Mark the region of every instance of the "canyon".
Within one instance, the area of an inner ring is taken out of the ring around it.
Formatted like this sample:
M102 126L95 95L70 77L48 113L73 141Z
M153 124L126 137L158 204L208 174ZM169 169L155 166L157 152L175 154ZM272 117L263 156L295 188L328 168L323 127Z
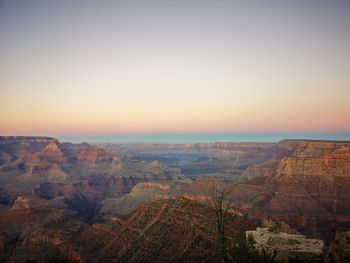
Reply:
M284 222L308 238L322 239L332 252L332 258L344 257L347 248L339 248L336 244L346 244L343 240L343 234L350 230L350 142L333 141L286 140L275 143L239 143L161 144L114 144L62 143L51 137L0 136L0 260L7 262L23 262L28 259L34 259L38 262L46 262L60 257L70 262L99 262L103 261L136 262L171 262L216 261L217 237L212 197L213 193L220 191L225 195L224 204L231 207L240 217L228 227L228 233L232 234L236 231L254 230L256 226L262 226L265 220ZM342 251L340 257L335 251Z

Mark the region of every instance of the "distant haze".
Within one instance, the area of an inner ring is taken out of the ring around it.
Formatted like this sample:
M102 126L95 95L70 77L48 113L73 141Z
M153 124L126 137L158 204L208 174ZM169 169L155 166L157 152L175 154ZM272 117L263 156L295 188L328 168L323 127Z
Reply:
M272 1L205 1L180 0L176 1L32 1L2 0L0 4L0 135L34 135L63 136L85 134L101 134L226 133L285 133L320 132L349 134L350 128L350 0Z
M60 136L56 137L62 142L80 143L82 142L95 143L173 143L177 144L186 143L199 143L222 142L276 142L287 139L296 139L319 140L327 140L350 141L350 132L346 133L317 133L314 132L310 133L215 133L205 134L201 133L183 134L136 134L102 135L68 136Z

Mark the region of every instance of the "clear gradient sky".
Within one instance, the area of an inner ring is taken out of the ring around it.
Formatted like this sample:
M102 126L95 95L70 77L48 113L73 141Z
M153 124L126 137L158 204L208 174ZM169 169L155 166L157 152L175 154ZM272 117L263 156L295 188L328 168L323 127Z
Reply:
M61 135L122 133L275 132L350 131L350 0L264 1L222 1L189 0L165 1L33 1L1 0L0 5L0 135Z

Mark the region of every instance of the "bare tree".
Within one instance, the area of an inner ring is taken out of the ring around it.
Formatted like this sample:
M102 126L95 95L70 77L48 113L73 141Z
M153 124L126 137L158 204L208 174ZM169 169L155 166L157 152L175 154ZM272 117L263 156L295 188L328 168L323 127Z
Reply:
M211 197L214 204L215 213L216 213L217 228L219 236L220 245L223 247L226 242L226 237L225 232L226 222L228 214L229 205L228 205L224 207L224 206L223 202L227 195L225 189L217 189L212 192L212 193Z
M227 190L217 187L212 191L211 195L216 215L217 229L219 237L218 242L219 248L218 253L221 258L222 262L247 263L269 263L273 262L273 257L268 253L265 250L261 251L255 248L255 242L252 235L246 237L246 233L242 232L237 233L230 237L226 235L226 231L227 221L230 217L234 220L238 218L237 213L231 214L231 202L224 204L226 198L228 194Z

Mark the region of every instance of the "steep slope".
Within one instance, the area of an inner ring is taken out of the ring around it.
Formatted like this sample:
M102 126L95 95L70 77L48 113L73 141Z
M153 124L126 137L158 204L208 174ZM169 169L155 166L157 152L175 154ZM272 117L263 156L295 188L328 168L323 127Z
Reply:
M136 211L123 219L117 218L113 218L105 223L95 224L83 232L76 240L74 248L85 262L198 262L216 262L216 247L217 243L215 213L213 209L201 205L194 201L182 197L176 199L149 201L142 203ZM236 231L243 231L255 227L243 218L233 219L227 223L227 234L229 235Z
M0 214L0 261L9 262L24 262L27 260L35 259L39 262L49 262L54 259L60 259L64 258L72 262L79 262L79 256L73 252L72 248L69 244L72 235L82 229L82 223L74 219L74 215L67 210L51 208L48 203L37 201L30 198L22 197L17 199L13 208Z
M330 229L342 229L346 227L350 227L350 188L350 143L346 144L342 143L302 142L292 157L285 158L281 161L275 174L266 179L265 184L274 189L274 193L270 201L261 208L265 213L273 215L275 219L283 217L284 220L298 226L299 230L316 237L329 236L333 236L334 232L328 233Z
M217 181L200 179L189 186L186 191L200 201L209 201L211 192L216 185L227 189L227 199L232 203L252 220L258 223L265 219L272 219L278 221L284 221L308 236L328 240L334 236L335 231L350 229L350 216L349 212L350 202L350 142L297 141L293 140L290 141L282 141L281 145L287 149L293 150L291 156L283 158L278 164L276 171L272 174L268 175L262 183L258 185L226 184Z
M17 205L12 209L0 214L0 259L9 262L24 262L28 260L35 260L39 263L49 262L54 259L66 260L70 262L202 262L217 262L217 235L215 213L213 209L202 205L192 200L182 197L167 200L147 201L143 203L129 216L122 218L112 218L106 222L95 224L83 230L84 225L74 219L73 215L62 209L54 209L24 197L19 199ZM251 230L256 227L243 218L228 217L226 232L228 236L241 231ZM21 207L24 203L29 206L25 208Z

